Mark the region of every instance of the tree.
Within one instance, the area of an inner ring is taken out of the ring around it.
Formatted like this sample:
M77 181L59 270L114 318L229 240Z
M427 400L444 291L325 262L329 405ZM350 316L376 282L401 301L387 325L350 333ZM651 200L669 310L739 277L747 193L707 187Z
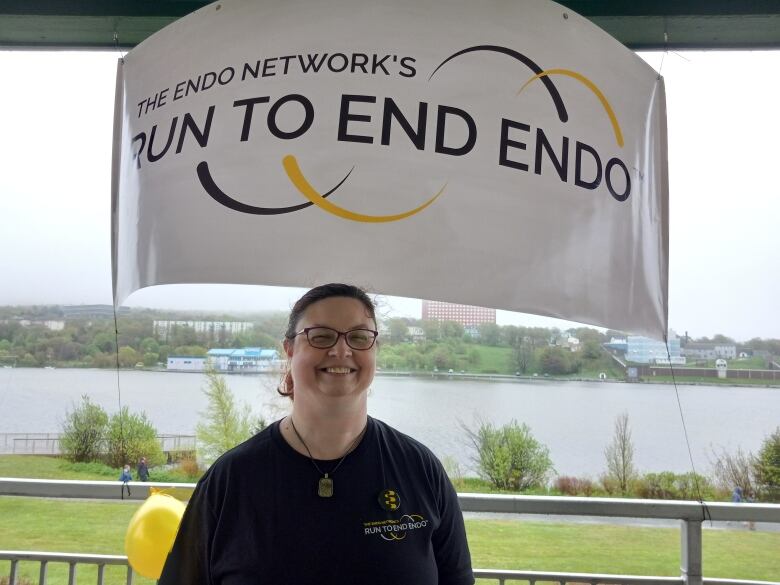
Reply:
M407 334L407 324L405 320L398 318L388 320L388 325L390 332L390 343L400 343L405 341Z
M439 340L441 336L441 332L440 323L436 321L427 321L422 321L421 326L423 328L425 335L425 339L430 342Z
M141 343L139 347L142 353L146 354L152 353L157 354L159 351L159 343L155 339L151 337L146 337Z
M139 362L139 354L132 347L124 346L119 348L119 365L122 367L132 367Z
M174 349L172 353L175 355L184 356L196 356L203 357L207 355L207 349L201 346L192 345L190 346L179 346Z
M480 476L489 481L497 488L517 491L544 485L553 467L549 454L549 449L534 438L527 424L520 425L514 420L498 429L489 423L481 422L477 431L473 431L463 426L477 454L474 458Z
M514 347L518 345L523 336L521 328L513 325L508 325L500 328L500 343L505 346Z
M771 501L780 501L780 426L775 431L764 440L755 461L756 476L762 498Z
M526 373L533 359L533 350L529 337L523 337L513 349L513 358L516 369L523 373Z
M449 368L455 364L455 358L451 351L446 346L442 346L437 348L433 354L433 365L440 370Z
M584 342L582 352L582 357L586 359L593 360L598 359L601 355L601 347L599 343L593 340L588 340Z
M478 330L480 335L480 340L483 344L491 346L496 346L500 344L501 331L500 327L494 323L483 323L478 326Z
M133 464L145 456L150 466L165 463L165 458L160 443L157 437L157 431L144 413L137 414L129 412L129 407L125 406L118 412L111 416L108 426L107 435L107 450L108 464L114 467L121 467L125 464Z
M462 339L465 332L464 326L457 322L453 321L444 321L440 323L441 337L451 339Z
M612 442L606 447L604 452L607 464L608 476L616 481L621 493L626 494L629 490L630 484L636 476L636 471L633 463L634 457L634 449L629 422L629 416L627 412L622 412L615 420Z
M62 435L60 439L60 446L67 459L74 462L88 462L99 458L103 448L108 418L106 412L98 405L92 403L87 395L82 395L82 404L66 414L62 429Z
M734 488L739 487L746 498L753 498L756 494L757 480L755 476L755 462L753 456L749 453L744 453L739 447L734 455L722 450L718 452L713 449L714 459L712 463L713 475L720 488L727 492L731 492Z
M267 425L261 417L254 417L248 405L237 406L233 394L226 384L225 378L213 369L206 370L207 384L203 391L207 398L208 403L206 411L200 413L201 420L196 427L197 440L203 457L207 462L211 462L225 452L246 440Z

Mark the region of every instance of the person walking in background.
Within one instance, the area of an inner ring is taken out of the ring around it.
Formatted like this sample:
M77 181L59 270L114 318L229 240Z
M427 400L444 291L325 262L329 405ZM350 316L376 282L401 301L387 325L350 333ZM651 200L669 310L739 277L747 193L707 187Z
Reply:
M149 477L149 473L146 458L142 457L139 462L137 469L138 476L140 481L144 482L148 481Z
M122 483L121 490L121 496L124 500L124 492L126 488L127 494L129 497L131 494L128 482L133 480L131 473L129 465L125 465L119 478Z

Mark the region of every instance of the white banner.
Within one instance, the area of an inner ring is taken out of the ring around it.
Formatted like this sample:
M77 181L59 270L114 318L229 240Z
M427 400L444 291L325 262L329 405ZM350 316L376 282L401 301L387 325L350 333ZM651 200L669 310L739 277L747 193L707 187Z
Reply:
M307 286L333 281L351 282L384 294L440 300L533 313L663 337L667 319L668 203L664 86L662 78L634 54L584 18L552 2L531 0L337 0L326 2L303 0L228 0L212 4L168 26L128 53L118 66L113 185L113 259L115 304L143 286L175 283L230 283Z

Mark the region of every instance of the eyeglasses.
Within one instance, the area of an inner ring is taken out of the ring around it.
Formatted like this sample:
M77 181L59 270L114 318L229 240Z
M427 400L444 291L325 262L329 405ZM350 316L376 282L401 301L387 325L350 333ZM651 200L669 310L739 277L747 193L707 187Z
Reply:
M367 329L359 328L343 332L327 327L308 327L296 333L293 337L303 334L305 334L310 345L315 348L320 349L328 349L336 345L340 336L344 336L347 345L354 350L368 350L373 346L378 335L378 331Z

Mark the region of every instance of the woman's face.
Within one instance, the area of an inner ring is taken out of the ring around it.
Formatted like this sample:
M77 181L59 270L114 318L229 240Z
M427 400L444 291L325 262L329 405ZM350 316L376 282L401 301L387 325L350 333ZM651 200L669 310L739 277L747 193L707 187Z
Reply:
M325 397L339 397L360 395L366 391L373 379L376 365L376 344L368 350L354 350L347 345L344 336L340 336L335 346L328 349L318 349L310 346L304 333L291 340L285 340L285 349L289 360L294 385L295 399L303 398L310 393ZM358 328L377 329L374 320L369 316L365 307L359 300L347 297L332 297L314 303L307 308L296 326L296 332L308 327L323 326L343 332Z

